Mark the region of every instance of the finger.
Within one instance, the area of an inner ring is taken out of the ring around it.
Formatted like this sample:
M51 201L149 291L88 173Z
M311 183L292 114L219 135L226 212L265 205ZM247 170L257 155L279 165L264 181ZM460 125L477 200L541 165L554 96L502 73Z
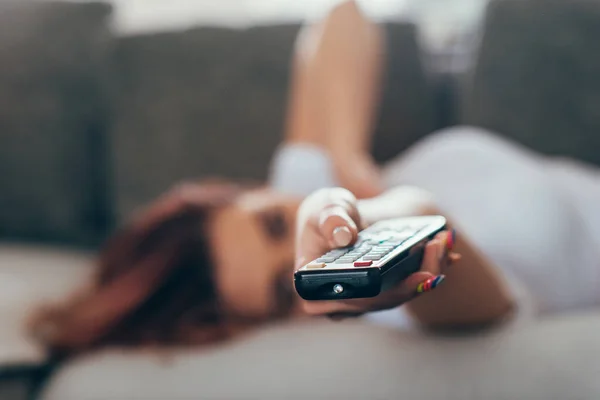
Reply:
M421 283L425 288L424 283L435 278L436 276L426 272L417 272L409 277L401 284L394 288L382 293L378 297L335 301L303 301L302 305L304 312L310 315L339 315L356 314L388 309L395 308L419 295L418 288Z
M457 253L451 252L448 257L449 266L455 263L456 263L462 259L462 257L461 255Z
M439 276L432 277L423 282L422 282L417 286L416 293L420 294L431 291L438 287L445 279L445 275L437 275Z
M433 290L439 286L445 279L445 275L434 275L430 273L420 271L409 276L406 280L396 287L380 294L376 297L370 298L339 301L303 301L302 307L307 314L312 315L355 315L375 311L395 308L426 292Z
M420 271L428 273L432 275L436 275L440 273L441 269L441 263L445 255L444 242L438 238L436 238L427 243L425 247L424 253L421 265Z
M460 260L462 258L459 254L452 251L455 245L456 241L456 233L454 229L438 233L433 240L437 240L442 244L438 249L438 254L440 257L440 267L443 268L449 266L454 263Z
M325 208L320 214L318 226L319 231L326 240L330 247L345 247L355 243L358 237L358 228L356 223L350 216L346 208L344 207L335 205Z

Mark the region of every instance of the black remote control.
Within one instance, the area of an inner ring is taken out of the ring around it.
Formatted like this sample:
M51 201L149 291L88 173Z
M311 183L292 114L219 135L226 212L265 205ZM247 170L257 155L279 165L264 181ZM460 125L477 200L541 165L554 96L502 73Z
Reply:
M421 216L386 220L375 223L359 233L357 242L353 246L332 250L297 270L294 275L294 282L297 293L305 300L335 300L374 297L418 271L422 261L425 244L446 228L446 219L441 216Z

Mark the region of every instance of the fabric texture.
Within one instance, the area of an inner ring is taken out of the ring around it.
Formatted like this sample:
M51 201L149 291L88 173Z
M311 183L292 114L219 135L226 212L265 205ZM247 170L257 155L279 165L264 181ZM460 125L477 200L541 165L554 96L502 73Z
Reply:
M489 6L483 32L473 70L467 80L469 84L464 93L464 124L480 126L495 132L500 132L506 137L545 154L565 156L600 165L600 83L600 54L597 50L597 39L600 35L600 3L593 0L494 0Z
M193 180L212 177L240 180L265 181L271 158L282 137L287 85L293 46L299 26L284 26L251 28L243 30L220 28L199 28L187 31L143 35L121 38L115 56L116 71L115 94L116 121L111 140L114 165L114 187L118 222L123 221L136 208L152 200L181 180Z
M268 176L271 159L283 137L291 62L296 38L301 25L287 25L234 29L206 27L177 32L140 35L120 38L115 53L114 89L115 123L111 136L111 157L114 162L114 187L117 221L121 222L136 208L150 201L181 180L213 177L264 182ZM431 103L426 74L421 62L415 26L407 23L385 24L387 50L390 55L387 59L382 106L377 116L374 151L378 161L386 161L431 131Z
M326 150L317 146L306 144L281 145L275 153L271 165L270 170L269 185L277 191L282 193L304 197L319 189L337 186L333 164Z
M600 305L600 255L597 244L600 232L590 221L599 221L600 179L588 169L574 167L559 160L549 159L481 129L459 127L440 132L423 141L387 166L386 181L389 186L414 185L431 192L437 205L457 226L458 231L464 235L510 277L518 279L532 296L536 313L554 313Z
M402 333L397 330L364 325L358 322L291 324L257 332L219 349L188 349L161 353L108 351L75 360L57 373L44 392L42 400L143 399L187 400L191 398L204 399L394 399L429 400L433 399L538 400L596 400L600 390L597 356L600 352L600 344L597 333L600 329L598 313L553 319L468 337L432 337L425 334Z
M0 172L0 237L84 243L95 240L105 227L107 202L105 180L106 165L105 130L108 119L107 101L104 83L110 40L107 23L112 8L103 3L73 4L58 2L19 1L0 2Z
M0 374L3 368L17 368L43 364L46 360L46 353L25 330L28 319L37 308L43 304L61 301L69 294L80 288L92 277L93 267L93 255L85 251L41 246L8 244L1 244L0 249L0 321Z

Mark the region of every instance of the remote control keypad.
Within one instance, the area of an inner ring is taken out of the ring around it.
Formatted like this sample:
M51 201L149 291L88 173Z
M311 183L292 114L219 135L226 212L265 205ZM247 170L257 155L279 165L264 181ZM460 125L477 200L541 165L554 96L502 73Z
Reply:
M318 269L325 268L327 264L334 264L338 265L347 264L351 264L355 267L367 267L372 265L376 261L383 259L395 249L416 234L423 227L419 226L410 226L399 229L393 229L393 227L383 226L376 229L369 229L360 233L357 243L353 246L345 248L331 250L307 266L308 269Z

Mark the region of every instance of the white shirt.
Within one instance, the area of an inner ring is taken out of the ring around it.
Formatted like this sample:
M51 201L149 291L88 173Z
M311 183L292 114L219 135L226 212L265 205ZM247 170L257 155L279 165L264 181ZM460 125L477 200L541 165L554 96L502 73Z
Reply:
M600 179L598 170L571 161L546 158L476 128L461 127L447 130L430 136L385 166L383 170L385 181L388 187L408 185L420 187L432 193L437 205L477 247L499 267L510 282L521 304L521 312L552 313L593 306L600 303ZM275 189L298 195L306 195L319 188L337 186L331 160L323 149L306 145L280 147L273 161L271 183ZM407 327L410 323L406 316L396 311L376 313L371 318L390 324Z

